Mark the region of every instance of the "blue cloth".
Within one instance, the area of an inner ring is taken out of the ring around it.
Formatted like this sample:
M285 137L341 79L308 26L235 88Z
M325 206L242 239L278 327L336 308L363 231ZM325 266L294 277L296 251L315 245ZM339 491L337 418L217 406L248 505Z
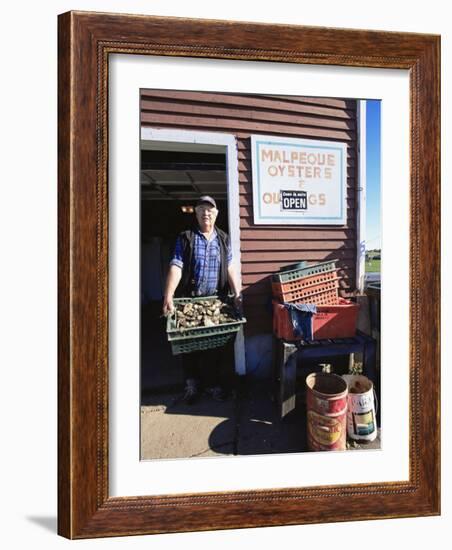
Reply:
M204 236L198 228L195 233L193 252L193 257L194 291L196 296L207 296L216 294L218 285L221 258L219 238L215 229L210 241ZM176 265L182 269L184 265L182 240L179 236L176 241L175 250L170 265ZM229 247L227 257L228 267L232 261L232 252Z
M291 320L294 333L294 336L304 338L304 340L312 340L313 338L312 315L317 312L317 308L315 304L288 303L284 303L284 307L288 309Z

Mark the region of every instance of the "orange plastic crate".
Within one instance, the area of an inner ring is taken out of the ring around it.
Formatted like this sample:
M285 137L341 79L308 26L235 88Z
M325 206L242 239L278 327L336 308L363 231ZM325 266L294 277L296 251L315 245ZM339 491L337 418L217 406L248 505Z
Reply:
M356 327L359 309L360 305L340 297L335 305L317 306L317 314L313 314L313 340L353 337L356 333ZM285 340L292 341L301 339L301 337L295 337L294 335L289 313L283 304L273 301L273 331L276 336Z
M338 301L339 278L335 270L330 272L311 276L286 283L272 283L272 287L273 295L281 301L288 303L296 302L311 303L317 305L335 305Z
M303 302L312 303L319 305L336 304L339 296L337 291L339 284L339 278L335 269L329 271L299 278L285 283L273 282L272 287L273 295L283 302Z

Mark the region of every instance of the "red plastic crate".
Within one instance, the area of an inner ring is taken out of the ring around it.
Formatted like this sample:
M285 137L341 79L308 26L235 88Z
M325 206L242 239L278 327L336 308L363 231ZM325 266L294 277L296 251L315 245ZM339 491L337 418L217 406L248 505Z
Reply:
M297 302L313 303L317 305L337 304L339 295L338 297L339 278L335 269L329 271L302 277L284 283L276 282L272 282L272 290L273 294L279 301L288 303Z
M356 325L360 305L340 297L335 305L317 306L317 313L313 315L313 340L354 337L356 333ZM299 340L302 338L294 336L289 313L283 304L273 301L273 332L278 337L290 341Z

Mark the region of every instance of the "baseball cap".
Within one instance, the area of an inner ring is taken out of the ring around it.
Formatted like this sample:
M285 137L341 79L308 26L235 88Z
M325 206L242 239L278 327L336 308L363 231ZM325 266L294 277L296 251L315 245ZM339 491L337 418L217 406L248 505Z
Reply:
M200 196L198 200L196 206L198 206L203 203L208 203L214 207L214 208L218 208L217 207L215 200L211 197L206 195L207 196Z

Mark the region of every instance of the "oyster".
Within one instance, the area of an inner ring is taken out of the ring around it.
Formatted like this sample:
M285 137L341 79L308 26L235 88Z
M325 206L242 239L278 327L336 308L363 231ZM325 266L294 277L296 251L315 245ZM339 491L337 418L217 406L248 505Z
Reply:
M209 326L215 326L215 324L213 320L207 316L205 316L203 320L204 326L208 327Z
M232 322L237 319L235 310L229 305L218 299L212 300L201 300L194 302L187 302L183 304L176 304L176 328L182 331L192 328L199 327L210 327Z

